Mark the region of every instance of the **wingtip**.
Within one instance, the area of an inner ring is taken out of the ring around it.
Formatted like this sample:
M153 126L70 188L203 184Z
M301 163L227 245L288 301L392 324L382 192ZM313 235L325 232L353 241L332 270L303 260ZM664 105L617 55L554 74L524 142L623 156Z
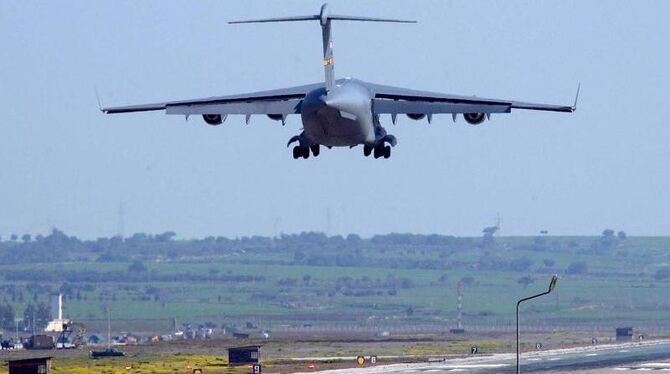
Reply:
M106 113L106 111L103 107L101 103L100 97L98 92L97 88L98 87L94 88L95 93L98 107L98 110L102 113Z
M578 85L574 101L573 106L571 107L573 112L576 111L579 97L581 87L581 83L578 83Z

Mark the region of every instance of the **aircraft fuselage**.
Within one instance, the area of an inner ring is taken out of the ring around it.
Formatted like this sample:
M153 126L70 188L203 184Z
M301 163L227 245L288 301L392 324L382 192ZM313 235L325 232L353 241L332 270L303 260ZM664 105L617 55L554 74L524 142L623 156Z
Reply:
M376 141L375 130L375 124L372 111L372 95L365 86L353 80L348 80L337 86L327 93L325 88L314 90L307 94L301 105L301 118L304 126L303 139L312 145L323 145L328 147L339 146L355 146L361 144L373 145Z

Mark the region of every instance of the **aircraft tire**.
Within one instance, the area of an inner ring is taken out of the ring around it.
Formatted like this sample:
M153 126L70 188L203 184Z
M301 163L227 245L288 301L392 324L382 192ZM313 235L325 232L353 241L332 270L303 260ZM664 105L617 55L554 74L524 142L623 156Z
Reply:
M310 151L309 147L303 147L305 148L301 148L302 152L302 156L304 159L308 159L310 155Z
M296 159L297 159L302 156L299 146L295 146L293 149L293 158Z
M367 157L372 153L373 149L373 147L366 145L364 145L363 150L364 156Z
M381 147L375 147L373 151L373 155L376 160L382 156L382 152Z
M317 144L310 147L310 148L314 157L318 157L320 153L320 146Z
M387 159L391 156L391 147L387 145L383 148L383 156L386 160Z

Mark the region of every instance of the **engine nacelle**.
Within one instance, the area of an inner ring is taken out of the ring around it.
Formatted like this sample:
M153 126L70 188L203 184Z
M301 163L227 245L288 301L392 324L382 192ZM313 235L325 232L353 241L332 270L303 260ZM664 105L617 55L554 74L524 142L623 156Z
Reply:
M420 120L426 117L426 114L424 113L407 113L406 116L413 120Z
M216 114L203 114L203 120L209 125L210 125L214 126L222 124L225 120L227 116L226 115Z
M267 117L271 119L276 121L280 121L283 120L284 117L283 114L267 114Z
M482 123L486 120L486 114L484 113L464 113L463 116L466 122L470 124L471 125L478 125Z

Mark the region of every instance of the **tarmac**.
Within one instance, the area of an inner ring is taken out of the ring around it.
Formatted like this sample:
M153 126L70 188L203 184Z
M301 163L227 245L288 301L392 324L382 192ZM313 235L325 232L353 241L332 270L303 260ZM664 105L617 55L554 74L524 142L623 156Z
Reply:
M571 372L602 373L619 373L623 371L670 371L670 340L656 340L652 341L602 345L574 348L527 352L522 353L520 362L521 372L542 372L567 373ZM473 355L466 358L451 359L435 362L383 365L323 371L320 373L335 374L353 373L358 374L386 374L429 373L433 374L458 372L479 373L516 373L516 356L514 352L488 355Z

